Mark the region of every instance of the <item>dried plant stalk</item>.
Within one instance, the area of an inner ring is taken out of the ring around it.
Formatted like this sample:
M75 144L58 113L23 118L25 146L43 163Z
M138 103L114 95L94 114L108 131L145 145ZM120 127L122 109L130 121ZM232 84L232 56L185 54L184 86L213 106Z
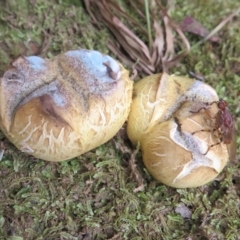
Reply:
M111 0L101 0L97 1L91 0L84 0L86 8L92 19L95 24L100 28L100 22L103 22L113 34L117 40L116 42L110 42L108 46L111 51L125 64L131 69L135 65L136 70L145 74L150 74L161 71L166 71L171 66L176 64L190 49L190 44L179 27L175 24L166 11L157 0L149 2L145 0L145 6L149 7L149 9L145 7L143 1L130 2L129 4L135 9L136 13L141 19L145 18L146 26L148 23L148 31L138 22L128 14L117 4ZM186 47L186 50L179 54L175 54L174 47L177 43L176 37L174 36L173 31L175 31L181 38ZM154 30L154 40L152 38L150 30ZM139 35L142 35L146 40L146 42L143 41ZM127 27L125 23L125 22L127 22ZM137 34L135 29L137 29Z

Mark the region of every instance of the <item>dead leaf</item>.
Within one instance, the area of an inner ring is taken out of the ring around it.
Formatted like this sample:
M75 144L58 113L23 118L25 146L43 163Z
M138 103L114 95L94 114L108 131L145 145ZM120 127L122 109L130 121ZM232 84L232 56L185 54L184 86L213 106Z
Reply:
M189 32L202 37L206 37L209 33L209 31L199 22L195 19L190 16L186 16L185 18L179 25L182 31L187 32ZM217 36L212 36L212 37L208 39L213 42L219 42L220 40L221 39Z

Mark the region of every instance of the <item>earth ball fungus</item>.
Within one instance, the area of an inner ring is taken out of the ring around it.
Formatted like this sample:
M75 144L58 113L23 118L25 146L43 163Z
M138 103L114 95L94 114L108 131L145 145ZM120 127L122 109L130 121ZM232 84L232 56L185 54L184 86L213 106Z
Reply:
M132 82L129 78L128 73L120 64L110 57L95 51L80 49L66 52L51 59L45 59L34 56L27 57L21 56L11 63L9 68L0 80L0 127L2 131L13 144L22 151L30 154L38 158L50 161L61 161L75 157L96 147L104 143L113 137L122 126L127 118L129 113L132 96Z
M219 110L217 103L219 100L215 90L206 84L198 80L175 76L170 76L165 73L149 76L139 81L134 87L132 108L129 116L127 130L128 135L133 144L140 142L141 146L144 164L150 173L159 181L172 187L181 188L197 187L205 184L214 179L222 170L226 164L229 158L227 147L225 143L221 141L221 133L219 129L215 129L216 123L216 116Z

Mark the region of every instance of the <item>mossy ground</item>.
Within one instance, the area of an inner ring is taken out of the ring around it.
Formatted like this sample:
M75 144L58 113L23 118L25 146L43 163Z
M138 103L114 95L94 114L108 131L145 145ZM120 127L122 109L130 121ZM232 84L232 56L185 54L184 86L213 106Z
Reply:
M194 189L173 189L155 181L145 170L139 153L138 157L137 168L144 181L144 191L134 192L138 185L129 166L129 154L116 147L116 143L122 140L118 137L104 145L73 160L60 163L51 163L36 159L22 153L13 146L1 134L0 139L1 147L6 150L0 165L0 239L19 240L52 239L129 239L133 240L184 239L240 239L240 167L239 162L227 166L217 179L205 186ZM62 52L80 47L91 49L95 49L107 54L111 54L107 47L107 40L112 37L107 29L97 30L93 27L81 1L75 0L60 0L56 1L38 0L9 0L1 1L0 16L0 76L4 72L9 62L19 54L29 55L38 54L45 57L50 57ZM203 74L207 82L216 88L219 96L227 100L238 127L240 129L240 35L239 25L240 15L220 31L221 42L217 44L207 42L192 50L188 56L176 67L172 69L172 73L187 75L188 71ZM189 0L185 1L174 0L175 9L171 16L178 22L188 15L196 18L209 29L213 28L224 18L239 7L239 1L206 0L194 1ZM174 210L182 203L191 211L190 218L184 218ZM199 37L188 34L188 38L193 45L199 41ZM240 137L238 137L238 147L240 143Z

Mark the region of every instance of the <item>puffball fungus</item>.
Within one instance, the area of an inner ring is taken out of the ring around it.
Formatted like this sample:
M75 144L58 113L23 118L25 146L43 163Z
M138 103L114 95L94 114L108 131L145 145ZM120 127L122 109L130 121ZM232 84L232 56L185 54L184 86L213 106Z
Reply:
M110 57L95 51L80 49L66 52L51 59L45 59L34 56L26 57L20 56L14 61L1 79L0 84L0 127L2 131L13 144L22 151L30 154L38 158L50 161L61 161L75 157L96 147L104 143L113 137L122 126L127 118L129 113L132 96L132 82L129 78L128 71L123 68L123 66Z
M154 178L163 183L172 187L181 188L197 187L203 185L212 180L222 171L228 160L228 153L226 145L220 139L219 135L214 129L216 122L215 116L219 110L217 106L218 97L214 89L204 83L197 80L188 78L168 75L164 73L149 76L141 80L134 85L133 100L131 110L128 121L127 132L129 137L133 144L140 142L141 146L144 164L150 173Z

